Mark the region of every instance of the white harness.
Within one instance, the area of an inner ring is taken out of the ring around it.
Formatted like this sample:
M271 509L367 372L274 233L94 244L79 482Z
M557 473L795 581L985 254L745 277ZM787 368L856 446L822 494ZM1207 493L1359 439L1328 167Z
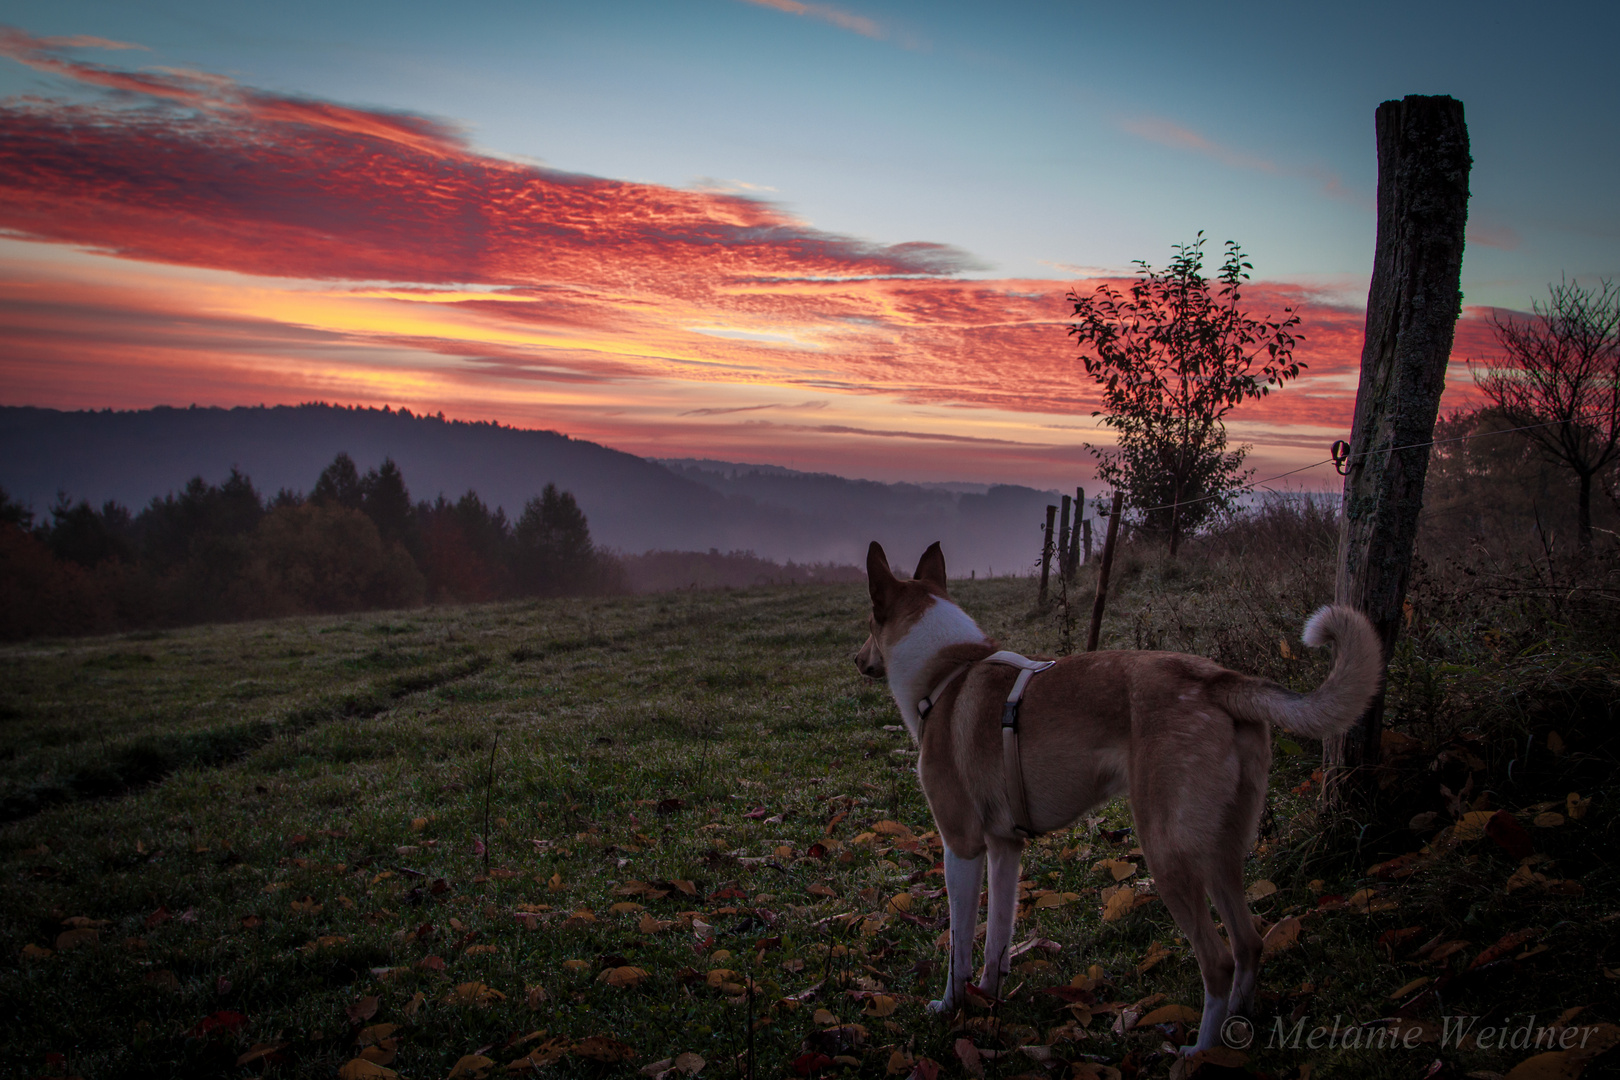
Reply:
M1002 745L1005 782L1016 834L1025 839L1033 839L1041 834L1033 828L1028 813L1018 745L1018 718L1022 696L1032 676L1053 666L1056 661L1035 661L1011 651L1002 650L990 655L979 662L998 664L1018 669L1018 674L1005 702L1002 714ZM923 698L916 703L919 720L918 740L920 744L922 723L949 686L972 666L964 663L953 669Z

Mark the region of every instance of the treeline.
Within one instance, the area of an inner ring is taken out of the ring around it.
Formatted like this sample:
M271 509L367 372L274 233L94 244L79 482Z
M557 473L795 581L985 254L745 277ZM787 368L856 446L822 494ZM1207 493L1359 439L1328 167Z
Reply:
M586 517L571 494L548 483L513 522L499 506L492 511L472 489L456 500L412 501L403 475L390 459L362 474L347 454L340 454L320 474L308 495L285 489L266 499L236 468L217 486L196 476L181 491L153 501L137 514L113 501L98 508L61 497L44 520L0 491L0 637L7 639L417 605L623 591L623 569L617 560L593 546Z

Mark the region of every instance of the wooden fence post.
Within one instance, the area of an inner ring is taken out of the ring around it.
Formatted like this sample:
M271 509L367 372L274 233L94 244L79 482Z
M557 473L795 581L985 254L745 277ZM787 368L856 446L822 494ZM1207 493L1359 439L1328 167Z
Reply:
M1113 498L1098 575L1095 597L1088 634L1087 651L1095 651L1099 641L1101 624L1106 603L1108 584L1120 517L1122 513L1123 491L1115 491Z
M1448 96L1413 96L1380 104L1375 117L1379 167L1375 261L1369 295L1361 370L1342 503L1336 598L1368 615L1382 641L1386 666L1399 632L1432 437L1461 302L1460 284L1471 160L1463 104ZM1379 761L1384 697L1381 691L1354 729L1324 744L1324 804L1339 808L1367 791Z
M1083 487L1076 487L1074 516L1069 545L1070 555L1067 580L1072 583L1076 580L1079 566L1081 562L1080 551L1085 500ZM1089 544L1085 555L1089 560ZM1089 536L1089 524L1085 531Z
M1071 500L1070 496L1062 495L1057 538L1057 556L1058 574L1064 581L1068 581L1071 558L1071 549L1069 543Z
M1054 519L1057 509L1056 505L1047 505L1043 534L1039 596L1038 605L1044 608L1048 602L1049 583L1051 558L1053 553L1053 537Z
M1091 519L1088 518L1083 521L1083 534L1082 538L1084 557L1085 561L1089 564L1092 554L1092 546Z

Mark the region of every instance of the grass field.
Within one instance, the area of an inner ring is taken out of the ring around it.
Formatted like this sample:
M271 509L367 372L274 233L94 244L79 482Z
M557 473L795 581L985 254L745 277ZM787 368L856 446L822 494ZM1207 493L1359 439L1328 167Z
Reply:
M884 688L859 679L850 658L865 633L861 586L812 586L404 611L25 644L0 650L0 1008L7 1015L0 1071L7 1076L335 1076L632 1075L653 1065L703 1077L922 1074L1013 1076L1169 1075L1167 1044L1191 1040L1174 1006L1200 1007L1196 968L1133 846L1124 802L1030 847L1017 941L1025 942L1006 1002L943 1021L922 1011L942 987L943 878L907 740ZM1250 871L1257 915L1279 928L1262 980L1257 1043L1231 1074L1409 1077L1507 1071L1534 1049L1456 1046L1443 1016L1478 1016L1485 1027L1559 1021L1578 1027L1617 1021L1612 727L1620 674L1612 649L1544 636L1545 647L1457 620L1414 630L1391 683L1398 770L1373 822L1318 822L1311 776L1320 748L1280 741L1267 820ZM1217 564L1125 559L1104 646L1188 648L1304 688L1322 676L1324 659L1300 656L1299 625L1326 588L1320 564L1236 581ZM1030 581L1005 579L958 584L957 597L1005 647L1048 653L1065 644L1055 616L1034 614ZM1278 1023L1384 1033L1402 1005L1411 1049L1266 1047ZM1535 849L1526 863L1486 836L1479 811L1507 809ZM1117 873L1142 896L1123 918L1101 914ZM1558 727L1559 756L1517 754L1503 732L1544 745ZM1380 875L1368 867L1423 848L1428 849ZM962 1039L986 1053L965 1064ZM1608 1055L1585 1075L1614 1074Z

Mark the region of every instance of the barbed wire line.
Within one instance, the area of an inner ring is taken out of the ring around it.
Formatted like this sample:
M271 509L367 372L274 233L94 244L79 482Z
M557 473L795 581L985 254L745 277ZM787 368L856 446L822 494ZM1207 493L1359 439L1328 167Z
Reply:
M1357 459L1364 460L1372 456L1491 436L1525 431L1603 418L1607 412L1592 415L1455 436L1375 450L1366 451L1354 458L1331 457L1241 486L1231 494L1242 494L1252 492L1278 480L1328 464L1334 464L1342 460L1346 469ZM1221 495L1208 495L1153 507L1139 508L1138 512L1145 513L1191 505L1227 496Z

